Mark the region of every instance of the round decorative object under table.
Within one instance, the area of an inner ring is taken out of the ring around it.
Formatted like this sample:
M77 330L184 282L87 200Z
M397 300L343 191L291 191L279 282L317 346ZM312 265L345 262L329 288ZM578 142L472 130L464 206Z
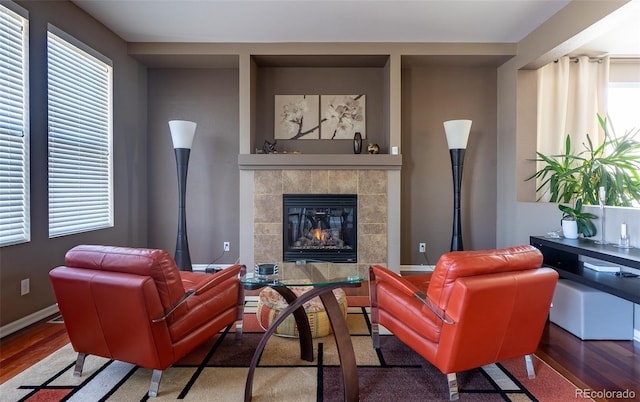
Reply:
M257 319L261 327L266 330L276 318L288 305L284 299L277 291L270 287L265 287L260 291L256 314ZM303 304L310 326L312 338L323 337L332 334L331 326L323 304L318 296ZM273 334L285 337L299 337L294 315L289 315L278 327ZM347 313L347 301L346 294L343 289L338 288L333 290L334 295L345 318ZM291 286L290 289L298 296L314 288L310 286Z

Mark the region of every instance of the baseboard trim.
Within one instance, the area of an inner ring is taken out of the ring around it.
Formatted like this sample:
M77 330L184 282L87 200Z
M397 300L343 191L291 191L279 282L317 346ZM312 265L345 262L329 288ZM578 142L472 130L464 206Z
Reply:
M640 342L640 329L634 329L634 339L635 341Z
M400 265L400 272L431 272L435 269L435 265Z
M22 318L1 327L0 328L0 338L2 338L29 326L50 316L59 312L57 304L52 305Z
M219 269L223 269L229 267L234 264L192 264L192 270L195 272L204 272L207 268L219 270Z

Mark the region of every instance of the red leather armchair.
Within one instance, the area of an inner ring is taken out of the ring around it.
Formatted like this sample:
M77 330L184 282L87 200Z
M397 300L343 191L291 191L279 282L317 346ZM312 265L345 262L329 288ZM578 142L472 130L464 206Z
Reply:
M239 283L239 276L244 266L234 265L213 275L178 271L173 259L166 251L158 250L103 246L82 245L69 250L65 257L65 264L50 271L50 279L72 346L78 353L74 375L81 376L85 357L90 354L134 364L154 370L149 391L149 397L156 397L163 371L203 342L236 321L236 342L241 340L244 296L243 286Z
M456 373L518 356L524 356L529 377L535 377L531 356L536 350L549 312L558 274L550 268L541 268L543 258L540 251L530 245L495 250L450 252L441 257L432 273L402 277L380 266L370 266L370 295L374 348L380 349L379 325L384 326L402 341L447 375L451 400L458 399Z

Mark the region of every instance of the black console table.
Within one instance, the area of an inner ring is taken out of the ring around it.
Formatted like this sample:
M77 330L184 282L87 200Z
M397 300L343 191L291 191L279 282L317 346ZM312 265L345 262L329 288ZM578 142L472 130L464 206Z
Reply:
M581 239L557 239L540 236L530 236L530 243L541 251L544 257L544 265L555 269L559 273L560 277L572 280L630 301L640 305L640 277L629 277L619 276L612 273L598 272L584 267L579 258L580 255L589 257L640 270L640 249L636 248L628 249L621 249L610 244L604 245L596 244L593 240Z

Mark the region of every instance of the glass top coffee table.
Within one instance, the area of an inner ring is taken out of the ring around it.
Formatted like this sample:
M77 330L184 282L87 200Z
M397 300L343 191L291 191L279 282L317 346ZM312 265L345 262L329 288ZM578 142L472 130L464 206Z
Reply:
M277 264L260 264L254 271L243 276L240 281L246 289L253 290L268 286L274 289L287 301L288 305L274 320L265 333L257 347L250 365L245 390L245 401L250 401L252 394L252 383L255 369L269 338L286 317L293 313L298 328L301 356L301 360L314 361L311 330L303 304L318 296L325 308L337 347L343 377L345 401L359 401L359 390L357 369L353 347L345 318L332 291L337 288L359 287L364 279L357 271L357 265L326 262L296 261L298 262L281 262ZM308 286L310 290L298 296L289 288L295 286Z

